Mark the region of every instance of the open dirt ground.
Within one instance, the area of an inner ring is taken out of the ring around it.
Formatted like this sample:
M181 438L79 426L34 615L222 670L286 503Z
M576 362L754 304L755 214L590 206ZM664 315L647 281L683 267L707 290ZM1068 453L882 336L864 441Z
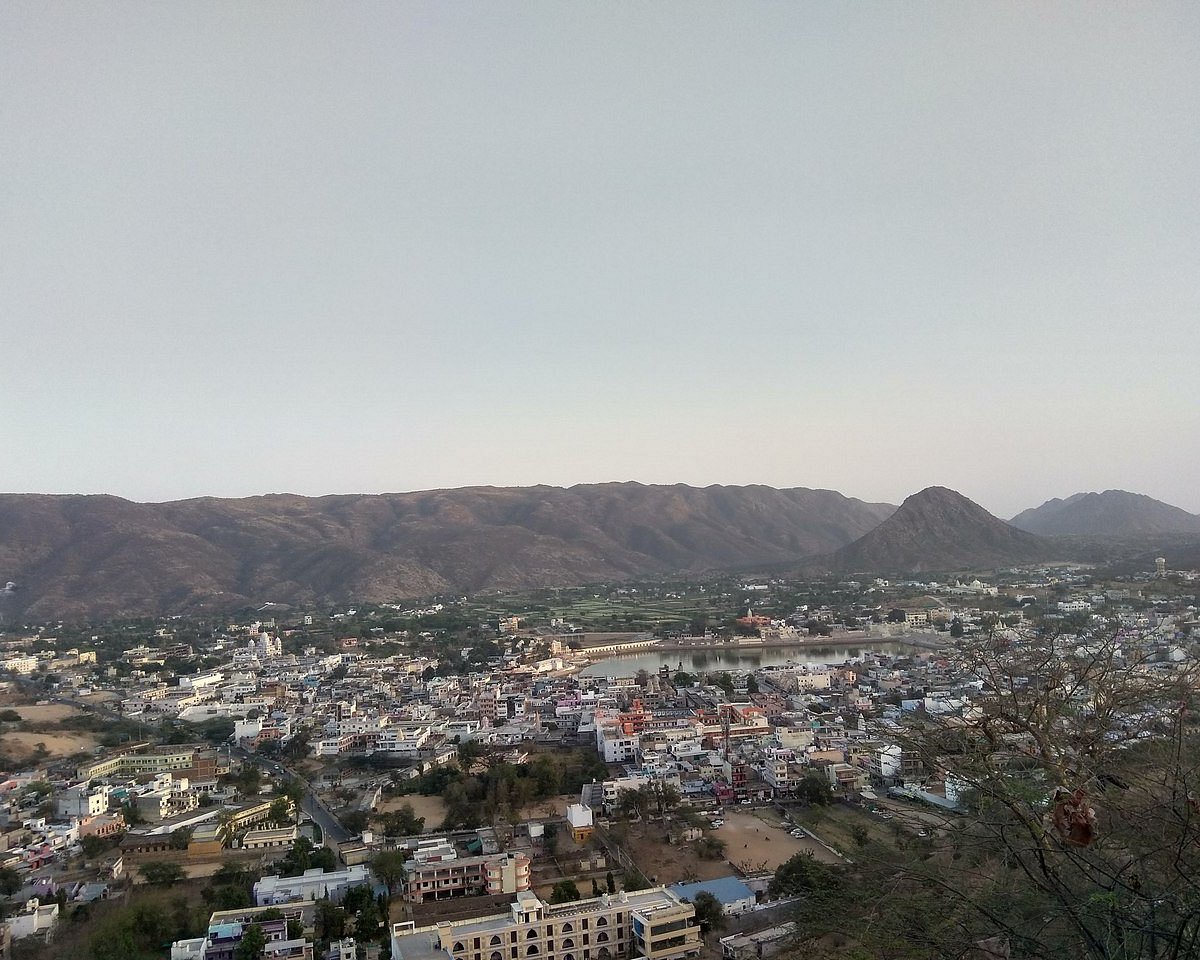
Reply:
M630 824L626 837L620 841L623 848L634 860L645 877L655 883L669 884L680 881L707 880L730 875L729 863L722 859L708 860L699 857L695 843L690 842L671 844L665 841L663 825L657 821Z
M724 814L724 825L712 832L727 844L726 854L730 863L743 867L748 872L756 872L760 869L772 870L799 852L811 852L816 860L828 863L840 862L838 857L810 838L793 838L774 815L736 812L731 811Z
M22 720L33 723L46 723L57 722L71 716L79 715L82 711L72 706L60 704L31 705L22 704L11 707L20 714Z
M379 814L398 810L406 803L411 805L416 816L425 818L425 831L436 830L445 819L446 811L445 803L440 796L425 796L418 794L387 798L381 802L375 812Z
M15 755L32 755L39 744L43 744L50 756L63 757L79 752L94 750L98 743L97 739L85 733L10 732L0 737L0 744L6 752Z

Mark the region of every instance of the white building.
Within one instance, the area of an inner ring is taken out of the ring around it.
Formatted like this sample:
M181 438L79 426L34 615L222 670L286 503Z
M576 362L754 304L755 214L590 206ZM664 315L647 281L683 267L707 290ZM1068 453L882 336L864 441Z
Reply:
M307 870L301 877L266 876L253 885L255 905L261 906L282 904L294 901L328 899L338 903L350 888L370 883L370 873L367 866L358 864L340 871L324 872L318 867Z

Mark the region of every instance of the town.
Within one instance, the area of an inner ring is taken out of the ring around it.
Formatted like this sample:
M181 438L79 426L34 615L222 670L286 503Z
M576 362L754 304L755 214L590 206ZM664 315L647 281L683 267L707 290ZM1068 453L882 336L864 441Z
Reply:
M1157 562L1153 569L1118 572L1075 564L1000 570L986 580L724 580L629 584L305 613L268 605L241 618L31 625L0 634L1 881L7 901L0 956L168 956L173 960L357 960L588 960L771 957L803 938L854 941L854 932L825 929L810 908L878 848L932 860L958 844L1025 758L1039 761L1030 823L1048 816L1064 842L1086 847L1097 829L1092 795L1078 782L1083 725L1094 734L1087 751L1169 739L1177 733L1180 698L1193 692L1197 644L1197 575Z

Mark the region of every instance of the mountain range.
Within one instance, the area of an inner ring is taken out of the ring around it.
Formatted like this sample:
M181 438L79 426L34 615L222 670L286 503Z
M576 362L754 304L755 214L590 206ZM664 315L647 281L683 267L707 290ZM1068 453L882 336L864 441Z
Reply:
M895 505L865 502L825 489L608 483L569 487L477 487L395 494L306 497L291 495L137 503L111 496L0 495L0 588L0 620L92 619L237 610L269 601L293 605L393 601L442 593L521 589L738 569L897 573L978 569L1052 560L1103 560L1155 549L1166 536L1200 533L1200 518L1147 497L1114 491L1050 501L1005 523L954 490L933 486Z
M13 582L0 609L9 619L98 618L236 609L269 601L293 604L390 601L439 593L561 585L786 562L833 550L861 536L894 511L894 505L864 502L827 490L609 483L570 487L467 488L398 494L309 497L276 495L236 499L205 498L163 503L137 503L109 496L0 495L0 583Z
M1200 533L1200 516L1143 495L1120 490L1108 490L1101 493L1091 492L1079 493L1064 499L1051 499L1036 508L1026 510L1009 520L1012 525L1028 532L1046 535L1070 535L1100 537L1123 537L1165 534Z

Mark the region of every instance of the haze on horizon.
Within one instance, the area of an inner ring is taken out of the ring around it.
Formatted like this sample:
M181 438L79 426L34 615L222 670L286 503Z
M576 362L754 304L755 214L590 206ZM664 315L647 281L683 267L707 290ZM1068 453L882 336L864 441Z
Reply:
M1122 487L1199 512L1200 408L1184 387L1195 379L1200 233L1200 8L1193 4L575 4L17 3L0 8L0 485L11 492L107 492L143 501L284 491L307 494L618 480L823 487L892 503L932 483L952 487L1001 516L1080 491Z

